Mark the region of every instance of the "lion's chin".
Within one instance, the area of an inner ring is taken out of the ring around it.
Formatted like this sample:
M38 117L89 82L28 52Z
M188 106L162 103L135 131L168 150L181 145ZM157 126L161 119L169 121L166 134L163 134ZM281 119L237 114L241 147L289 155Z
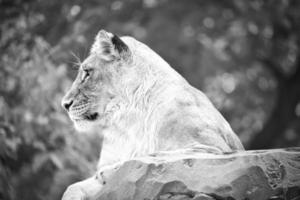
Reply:
M99 114L97 113L93 113L91 114L86 114L80 117L71 117L72 120L74 124L76 130L80 132L94 132L96 127L97 127L97 123L99 116Z
M75 129L79 132L83 132L87 133L94 132L98 132L107 128L107 122L106 115L101 115L97 113L94 113L90 114L86 114L79 117L74 117L70 116L72 121L73 121Z
M90 133L95 132L97 127L97 124L95 120L91 121L89 120L84 119L80 120L73 120L74 125L75 129L79 132Z

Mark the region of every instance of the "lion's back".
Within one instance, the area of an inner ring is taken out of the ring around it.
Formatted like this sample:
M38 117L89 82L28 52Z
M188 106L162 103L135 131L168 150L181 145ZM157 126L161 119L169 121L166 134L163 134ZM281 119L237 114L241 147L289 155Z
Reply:
M158 133L153 133L157 138L159 150L166 150L170 149L183 148L199 144L217 148L223 152L239 150L244 150L243 146L237 136L233 131L228 123L206 96L204 93L193 87L179 74L158 54L146 45L130 37L125 36L121 38L130 48L133 52L134 59L138 65L148 66L148 69L152 70L151 76L154 72L159 83L157 87L153 89L152 94L156 99L152 98L149 103L154 105L158 102L156 109L156 113L152 119L157 122L155 131Z
M245 150L239 139L223 116L219 113L206 96L200 91L187 84L183 86L178 84L178 88L173 95L168 94L168 98L169 100L167 104L162 104L158 111L162 117L160 119L158 131L159 150L167 150L185 148L196 148L200 147L204 149L214 149L215 147L216 152L230 152L238 150Z

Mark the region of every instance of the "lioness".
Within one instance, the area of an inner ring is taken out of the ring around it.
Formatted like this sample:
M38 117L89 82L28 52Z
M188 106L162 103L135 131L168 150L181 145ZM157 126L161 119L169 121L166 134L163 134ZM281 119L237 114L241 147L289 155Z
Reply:
M102 150L98 167L99 173L105 169L136 157L143 156L159 152L171 152L177 150L193 149L209 153L222 153L245 149L227 122L204 94L190 85L185 79L169 66L163 59L147 46L131 37L119 37L105 31L101 30L97 35L91 49L90 54L81 64L77 77L72 86L63 99L62 104L67 111L77 130L84 132L100 131L103 136ZM96 175L81 182L73 184L68 188L63 197L64 200L75 199L91 199L102 187L103 181Z

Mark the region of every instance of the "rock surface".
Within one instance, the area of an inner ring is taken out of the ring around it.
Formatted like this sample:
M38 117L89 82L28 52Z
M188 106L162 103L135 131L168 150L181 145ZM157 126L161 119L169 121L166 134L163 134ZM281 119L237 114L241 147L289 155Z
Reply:
M106 200L166 200L258 200L300 200L300 148L294 148L292 149L279 149L260 151L249 151L223 155L211 155L193 152L186 154L170 154L166 153L160 155L145 157L130 161L124 163L120 168L106 171L107 181L100 193L97 195L97 199Z

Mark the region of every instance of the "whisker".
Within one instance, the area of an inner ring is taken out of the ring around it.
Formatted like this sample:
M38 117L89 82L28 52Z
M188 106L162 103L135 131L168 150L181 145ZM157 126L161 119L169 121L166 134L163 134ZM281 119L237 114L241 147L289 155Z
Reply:
M79 56L78 56L72 51L69 53L77 60L75 62L71 61L69 63L73 64L72 67L77 69L81 66L82 62Z
M70 53L75 59L76 59L78 63L81 63L81 61L80 57L76 55L72 50Z
M72 67L72 69L78 70L78 69L80 66L80 64L75 62L70 61L66 62L72 64L68 66Z

